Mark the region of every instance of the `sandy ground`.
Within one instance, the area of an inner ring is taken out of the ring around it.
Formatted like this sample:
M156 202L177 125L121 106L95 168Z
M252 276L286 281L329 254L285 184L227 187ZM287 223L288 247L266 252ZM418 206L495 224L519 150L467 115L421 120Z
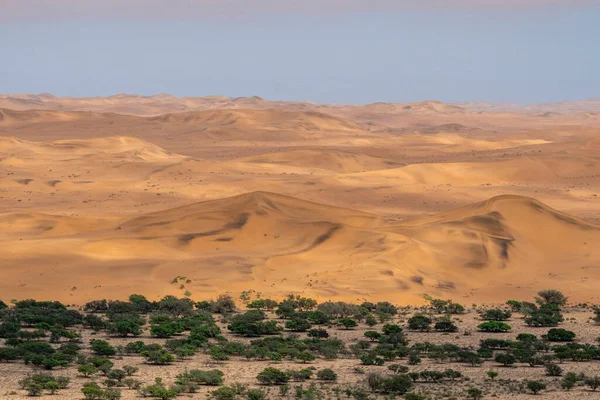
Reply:
M338 375L338 381L334 384L313 380L303 383L306 389L312 381L321 389L323 398L338 399L331 387L359 387L364 385L365 375L356 372L356 367L361 368L365 374L372 371L387 373L387 368L361 366L360 361L352 357L333 360L318 359L308 364L291 361L275 362L247 361L243 358L233 357L228 361L217 364L206 354L200 353L188 360L178 361L169 366L153 366L144 364L144 358L136 356L116 356L113 360L116 368L128 365L139 367L139 372L133 377L147 384L152 384L155 377L161 377L168 384L173 383L177 374L189 369L218 369L224 372L224 385L240 383L252 388L261 388L256 382L256 375L265 368L270 366L284 370L310 367L315 369L332 368ZM519 387L523 380L543 380L549 388L538 396L544 399L597 398L597 394L584 387L576 387L570 393L560 389L560 378L546 377L544 367L532 368L525 364L517 364L513 367L503 367L493 361L486 361L481 367L472 367L456 363L439 363L423 358L423 364L409 367L411 372L430 370L444 371L448 367L462 372L467 379L439 384L417 383L415 391L426 394L434 398L464 398L466 390L472 386L483 388L487 398L497 397L519 399L531 398L531 394L521 393ZM455 316L453 320L459 328L459 332L451 334L406 331L409 344L428 342L436 344L449 343L476 349L480 340L486 338L513 339L520 333L532 333L539 336L546 333L548 328L529 328L517 314L508 322L512 328L512 332L492 334L477 331L476 326L482 322L473 308L467 314ZM594 344L600 333L600 327L589 320L594 315L589 311L572 309L565 312L565 322L561 327L576 332L576 342ZM20 363L0 364L0 396L13 399L26 399L25 393L18 388L18 380L27 374L38 370ZM53 397L60 399L81 398L80 389L83 383L94 380L101 384L104 377L85 378L77 375L76 367L53 371L56 376L69 376L72 380L70 388ZM328 329L331 337L341 339L348 345L364 339L365 330L381 330L381 324L372 329L362 325L358 329L348 330L333 328ZM568 361L560 364L564 372L584 373L591 376L600 374L600 366L597 362L577 363ZM164 343L164 339L154 339L146 331L141 337L124 339L89 335L89 331L82 330L84 343L93 338L108 340L114 345L140 340L149 343ZM215 388L202 387L197 394L185 396L192 398L205 398L207 393ZM284 398L277 387L262 387L274 398ZM138 399L136 391L124 389L122 399ZM223 331L229 340L243 342L248 340L230 335L222 324ZM492 382L485 374L491 370L498 372L498 377ZM403 325L407 316L391 321ZM407 359L392 362L407 365ZM290 383L292 387L301 383ZM86 349L85 354L92 354ZM292 393L288 398L294 398Z
M257 98L189 98L122 96L92 99L68 99L43 96L2 96L0 115L0 266L4 276L0 285L3 300L46 297L79 304L94 297L123 298L136 291L155 299L166 294L183 295L187 290L194 300L252 288L277 298L293 291L324 299L382 299L405 304L421 302L423 293L466 301L501 301L507 297L528 298L539 289L556 286L577 301L597 301L597 283L600 276L600 115L577 104L549 114L478 111L436 102L335 106L269 101ZM183 290L169 283L178 274L193 280Z

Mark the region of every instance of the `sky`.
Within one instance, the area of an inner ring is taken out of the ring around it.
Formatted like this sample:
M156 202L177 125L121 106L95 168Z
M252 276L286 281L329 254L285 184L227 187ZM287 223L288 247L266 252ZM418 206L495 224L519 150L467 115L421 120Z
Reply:
M126 93L145 95L167 93L177 96L224 95L234 97L255 95L274 100L293 100L351 104L437 100L448 102L481 101L525 104L600 98L600 0L213 0L0 0L0 93L51 93L58 96L92 97Z

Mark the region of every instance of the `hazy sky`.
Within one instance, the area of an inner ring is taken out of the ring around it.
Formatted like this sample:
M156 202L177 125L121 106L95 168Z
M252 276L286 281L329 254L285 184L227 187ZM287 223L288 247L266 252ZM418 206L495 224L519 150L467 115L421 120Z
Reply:
M226 95L231 96L257 95L271 99L300 100L343 103L366 103L380 101L406 102L433 99L445 101L479 101L531 103L597 98L600 94L600 0L303 0L0 0L0 93L51 93L62 96L104 96L119 93L151 94L168 93L178 96Z

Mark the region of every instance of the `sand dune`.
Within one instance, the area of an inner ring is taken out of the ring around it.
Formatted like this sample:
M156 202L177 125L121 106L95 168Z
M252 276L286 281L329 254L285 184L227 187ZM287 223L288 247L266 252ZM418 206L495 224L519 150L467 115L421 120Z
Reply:
M486 301L505 299L508 293L518 295L544 284L576 291L575 297L590 298L595 296L594 279L599 278L596 267L600 266L600 227L556 211L531 198L515 196L502 196L464 208L421 218L397 221L358 211L327 206L267 192L254 192L234 197L198 203L132 218L53 217L46 215L23 215L5 214L0 216L0 248L5 256L0 262L0 267L7 273L1 289L8 296L26 296L40 290L67 301L83 301L95 296L94 287L101 285L110 292L123 298L133 289L155 293L178 293L169 283L174 276L183 275L193 281L186 288L202 298L222 291L238 291L251 288L268 295L280 296L289 291L298 291L324 299L331 298L351 300L364 296L401 302L417 300L425 292L457 298L467 296ZM42 265L53 265L52 273L61 275L61 284L56 288L52 279L46 284L33 275L23 276L16 265L24 265L33 270L44 271ZM125 285L114 274L115 268L126 268L135 264L136 281ZM68 275L73 265L84 261L95 268L90 278L84 270L75 276ZM64 291L74 285L78 289ZM21 280L25 286L14 285Z
M238 161L253 163L257 163L274 164L284 166L288 166L313 167L343 173L348 173L369 170L381 170L396 167L402 164L391 160L346 152L333 150L307 149L271 153L239 159Z
M147 119L152 122L169 123L167 124L178 123L194 126L194 135L201 135L210 139L223 140L240 140L244 141L261 140L278 140L283 141L296 139L307 138L326 132L332 132L350 134L365 134L365 132L357 126L344 120L321 113L309 112L263 110L216 110L210 111L162 115Z

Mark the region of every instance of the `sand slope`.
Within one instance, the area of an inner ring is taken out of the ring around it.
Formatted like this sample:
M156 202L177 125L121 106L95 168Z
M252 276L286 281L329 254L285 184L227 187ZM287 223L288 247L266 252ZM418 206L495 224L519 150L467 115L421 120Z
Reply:
M400 221L358 211L322 205L268 192L254 192L228 198L198 203L132 218L57 217L31 214L4 214L0 216L0 250L4 256L0 263L5 276L0 288L6 296L22 298L43 293L67 301L84 301L98 295L96 288L101 284L103 292L123 298L133 291L153 294L178 293L180 289L168 283L179 274L193 280L186 287L194 297L201 298L225 291L258 290L267 295L280 296L292 291L318 297L351 300L363 298L387 299L399 302L417 301L424 292L449 297L489 301L505 299L509 295L519 296L548 285L568 290L576 298L595 299L595 282L600 276L600 227L556 211L531 198L516 196L501 196L463 208L430 216ZM52 276L39 280L39 273Z

